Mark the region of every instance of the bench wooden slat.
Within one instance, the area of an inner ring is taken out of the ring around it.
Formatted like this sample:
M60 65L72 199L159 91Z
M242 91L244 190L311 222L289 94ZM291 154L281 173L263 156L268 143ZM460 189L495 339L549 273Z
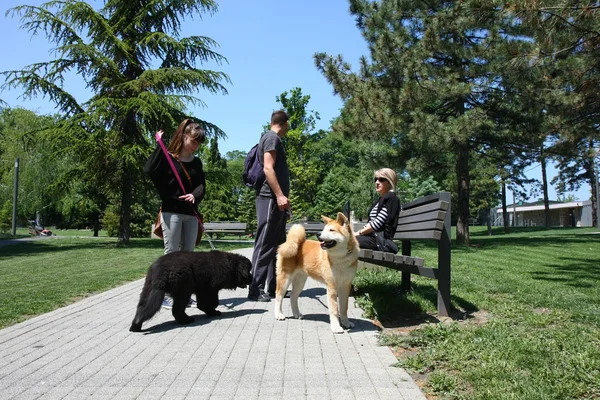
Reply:
M409 216L423 214L428 212L437 210L446 211L448 210L449 203L441 200L436 202L431 203L420 206L416 206L411 208L406 208L407 206L405 204L399 214L399 218L407 217Z
M205 223L204 226L205 230L245 230L246 228L246 224L244 223L222 223L208 222L210 223Z
M391 263L399 263L408 265L413 266L424 266L424 259L416 257L405 256L401 255L396 255L392 253L376 251L368 249L360 249L359 254L359 260L367 262L378 261L386 262Z
M424 259L422 258L409 256L399 255L394 255L394 263L409 265L418 266L424 266Z
M323 229L325 224L324 223L314 222L296 222L294 223L290 223L286 224L286 232L287 230L288 232L292 225L298 224L303 226L305 230L308 234L320 233Z
M403 204L403 209L409 209L414 207L436 202L443 199L443 200L450 199L449 193L436 193L419 198Z
M214 234L231 234L242 235L247 233L247 223L222 222L209 222L204 224L204 231L210 238Z
M372 256L373 250L367 249L360 249L359 252L359 258L372 258Z
M430 230L428 231L421 231L403 232L399 232L394 235L394 240L440 240L442 233L442 231Z
M247 232L244 230L230 230L210 229L205 229L205 231L204 232L208 234L215 233L233 234L233 233L237 234L238 233L243 234Z
M417 265L411 264L411 257L407 257L408 264L400 263L395 262L397 261L391 261L382 259L378 259L359 257L359 261L377 265L403 272L405 272L419 275L434 279L438 279L438 269L436 268L425 267L422 265ZM414 261L420 263L418 264L423 264L423 260L415 257Z
M398 225L396 232L399 233L403 232L424 231L431 231L429 230L441 231L443 227L444 223L443 221L433 220L432 221L428 221L408 224L404 225Z
M421 222L425 221L432 220L444 221L446 213L446 211L436 210L430 212L418 215L399 217L398 221L398 225L404 225L416 222Z
M433 279L438 279L438 268L432 268L420 266L400 265L396 264L392 264L389 268L395 269L400 271L414 274L422 276Z

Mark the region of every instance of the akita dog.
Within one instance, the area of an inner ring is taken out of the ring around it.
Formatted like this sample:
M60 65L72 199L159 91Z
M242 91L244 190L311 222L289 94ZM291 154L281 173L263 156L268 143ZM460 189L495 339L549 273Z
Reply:
M292 311L294 318L302 318L298 305L298 298L304 286L308 276L316 280L326 284L331 330L335 333L341 333L354 326L347 317L348 303L352 282L356 274L359 251L358 243L353 234L351 225L344 214L338 213L336 221L322 215L325 226L322 232L318 236L319 241L307 240L304 227L297 224L292 226L289 231L286 242L279 246L276 265L277 275L276 297L274 310L277 321L286 319L282 312L282 300L290 284L292 284L292 289L290 297Z

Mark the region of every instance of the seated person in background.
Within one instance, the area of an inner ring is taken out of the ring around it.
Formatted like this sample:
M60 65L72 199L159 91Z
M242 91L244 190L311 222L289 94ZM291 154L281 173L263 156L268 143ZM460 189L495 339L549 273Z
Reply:
M375 201L369 211L368 221L366 225L355 233L360 248L394 253L398 253L398 248L393 239L396 229L400 207L400 202L395 193L398 178L396 172L389 168L382 168L374 172L375 189L379 196Z

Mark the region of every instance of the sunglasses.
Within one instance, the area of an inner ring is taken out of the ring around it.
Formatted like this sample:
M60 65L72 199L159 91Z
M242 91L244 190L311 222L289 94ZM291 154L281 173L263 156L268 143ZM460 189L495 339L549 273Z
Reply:
M381 177L375 177L374 180L374 182L380 181L378 182L382 183L387 182L389 181L385 178Z
M202 141L201 137L197 137L195 138L189 135L186 135L186 136L190 141L195 143L198 144L202 144L203 141Z

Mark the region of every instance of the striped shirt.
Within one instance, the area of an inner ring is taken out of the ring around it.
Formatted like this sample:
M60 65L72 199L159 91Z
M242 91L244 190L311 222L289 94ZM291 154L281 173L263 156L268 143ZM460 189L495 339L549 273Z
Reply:
M386 222L388 218L388 212L385 206L380 209L377 213L377 207L373 207L370 212L369 217L369 223L371 227L374 231L380 231Z

